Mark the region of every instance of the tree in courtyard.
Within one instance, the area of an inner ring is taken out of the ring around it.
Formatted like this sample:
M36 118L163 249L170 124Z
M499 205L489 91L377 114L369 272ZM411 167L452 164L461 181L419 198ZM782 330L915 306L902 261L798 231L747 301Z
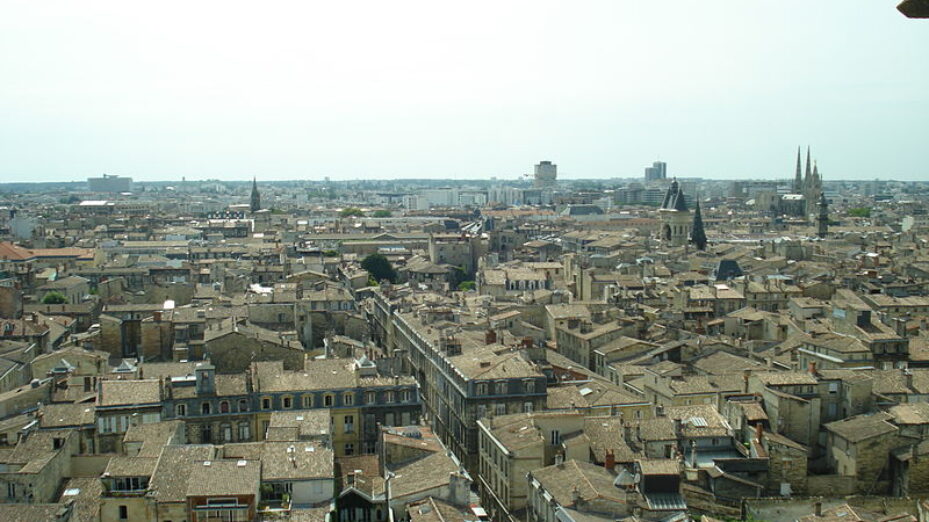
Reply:
M396 272L387 258L381 254L376 253L367 256L361 263L361 267L369 273L372 278L379 282L385 280L392 282L396 281Z

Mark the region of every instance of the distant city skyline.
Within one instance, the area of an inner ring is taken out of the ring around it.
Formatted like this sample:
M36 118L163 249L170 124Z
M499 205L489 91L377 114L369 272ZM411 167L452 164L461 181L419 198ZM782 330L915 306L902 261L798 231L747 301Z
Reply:
M890 2L798 1L736 3L726 0L633 3L603 0L573 4L546 1L469 4L467 9L428 2L341 4L250 4L165 2L157 9L119 2L6 2L0 9L0 181L78 181L108 173L143 181L195 180L384 179L421 178L518 180L543 159L559 164L558 179L637 178L655 159L668 163L667 176L719 179L784 179L792 177L796 147L810 145L824 180L929 180L924 138L929 134L929 64L921 54L929 47L929 23L903 17Z

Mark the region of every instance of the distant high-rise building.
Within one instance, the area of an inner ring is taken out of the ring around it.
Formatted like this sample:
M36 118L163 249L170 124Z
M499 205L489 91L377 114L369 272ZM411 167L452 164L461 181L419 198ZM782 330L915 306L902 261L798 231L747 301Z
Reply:
M250 209L252 212L256 212L261 209L260 199L260 195L257 186L257 179L253 177L253 185L251 193L250 202Z
M122 192L130 192L132 189L132 178L128 177L123 177L116 175L109 175L105 174L101 177L95 178L88 178L88 187L91 192L115 193Z
M541 161L539 164L535 165L534 172L534 186L538 188L548 188L556 186L557 172L557 166L550 161Z
M651 167L645 167L645 181L650 181L661 180L666 179L667 169L667 163L659 161L654 161Z

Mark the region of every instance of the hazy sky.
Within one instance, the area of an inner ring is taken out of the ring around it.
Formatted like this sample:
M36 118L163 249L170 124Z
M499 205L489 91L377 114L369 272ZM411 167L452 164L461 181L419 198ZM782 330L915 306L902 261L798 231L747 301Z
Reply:
M544 158L556 162L563 178L637 176L655 158L669 162L669 175L727 178L792 176L796 146L811 144L825 179L882 178L929 180L929 21L908 20L895 10L896 0L507 1L180 2L3 0L0 4L0 181L80 179L105 172L143 179L246 179L437 177L441 178L516 178Z

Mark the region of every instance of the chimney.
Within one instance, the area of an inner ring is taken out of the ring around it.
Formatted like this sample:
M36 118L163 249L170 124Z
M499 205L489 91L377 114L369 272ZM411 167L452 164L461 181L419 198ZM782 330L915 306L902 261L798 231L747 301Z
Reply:
M808 371L810 374L815 376L817 372L816 363L817 362L811 361L808 364Z
M756 439L759 444L761 444L763 440L763 436L764 432L763 426L759 421L755 426L756 435Z
M492 329L488 328L485 334L485 345L490 345L496 343L497 337L496 332Z
M906 388L909 390L913 390L913 376L912 372L908 369L906 369L903 373L904 375Z
M563 468L564 460L564 455L560 452L555 454L554 458L554 462L557 467L562 468Z
M743 393L748 393L749 391L749 383L751 375L751 369L747 369L743 371Z
M814 516L818 517L822 517L822 501L818 501L814 503Z
M162 320L162 311L154 311L153 314L153 320L156 322L161 322Z
M609 471L613 471L616 465L614 451L611 449L606 451L605 458L604 467Z

